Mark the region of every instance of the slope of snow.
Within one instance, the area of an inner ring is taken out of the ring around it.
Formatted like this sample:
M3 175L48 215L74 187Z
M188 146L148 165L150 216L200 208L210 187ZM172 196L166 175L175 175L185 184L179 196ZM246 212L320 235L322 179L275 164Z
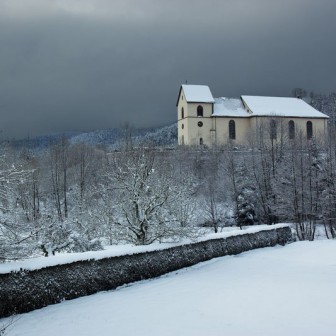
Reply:
M229 256L215 259L156 279L138 283L112 291L73 300L21 315L9 332L9 336L24 336L123 335L157 335L164 336L173 335L194 336L245 335L254 336L303 335L335 336L336 324L334 314L336 310L336 294L335 290L336 268L336 241L320 240L321 241L293 243L284 247L265 248L244 253L237 256ZM9 321L3 318L0 324Z

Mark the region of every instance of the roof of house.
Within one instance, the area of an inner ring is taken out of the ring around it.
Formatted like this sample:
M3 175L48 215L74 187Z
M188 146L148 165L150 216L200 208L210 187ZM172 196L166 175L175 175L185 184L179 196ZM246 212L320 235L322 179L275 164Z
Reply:
M182 88L184 92L185 97L188 103L189 102L197 102L210 103L214 103L214 99L208 86L200 85L182 85Z
M214 103L213 116L238 117L242 117L265 116L270 117L274 116L283 117L287 117L318 118L329 118L328 116L315 109L303 100L298 98L276 97L252 96L243 95L241 98L228 98L224 97L216 98L213 97L209 87L204 85L189 85L185 84L181 86L178 99L180 98L181 92L183 90L187 103Z
M279 116L288 117L323 118L329 118L328 116L318 111L301 99L297 98L277 97L250 96L249 96L241 96L241 98L248 109L252 112L249 116Z
M215 98L214 108L213 112L213 116L217 116L238 117L250 117L250 114L247 112L241 99L237 98L230 98L222 97L220 98Z

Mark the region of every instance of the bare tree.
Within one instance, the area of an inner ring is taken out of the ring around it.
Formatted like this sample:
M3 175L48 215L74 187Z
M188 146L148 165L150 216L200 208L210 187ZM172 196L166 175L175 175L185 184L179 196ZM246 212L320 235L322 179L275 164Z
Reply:
M205 216L215 233L217 233L224 220L224 215L222 207L221 208L220 203L224 204L225 199L224 190L224 181L220 172L223 166L221 160L221 154L218 148L214 147L207 151L207 154L204 177L202 181L204 208Z
M321 154L316 142L307 142L300 131L288 149L288 165L289 169L285 172L288 177L282 179L287 187L287 193L279 194L287 208L287 212L290 220L294 221L298 238L301 240L314 240L317 220L321 217L321 199L322 187L321 183L322 179L322 169Z
M324 182L324 187L321 196L322 210L322 214L324 221L326 237L331 238L336 238L336 183L335 179L336 177L336 141L334 136L335 134L335 128L336 128L334 123L330 123L329 135L326 144L324 171L323 170L324 176L323 180Z
M64 136L63 136L60 142L50 147L50 168L52 187L55 204L59 220L62 221L68 217L68 202L67 198L68 188L67 176L68 170L68 143Z
M29 181L32 171L26 169L19 164L15 164L14 161L10 162L8 154L4 154L0 159L0 260L13 259L21 255L24 251L20 251L20 243L25 240L27 235L30 237L29 231L32 229L30 223L27 223L25 216L26 215L20 204L22 202L20 199L19 189Z
M306 90L305 90L302 88L294 88L292 91L293 96L297 98L303 98L307 96L307 94Z
M115 223L124 233L126 229L128 239L132 242L139 245L147 244L167 238L180 237L178 232L183 229L172 210L172 203L179 199L181 194L178 189L173 183L173 176L167 173L167 167L163 168L159 161L156 160L156 152L151 148L146 148L142 147L135 150L121 153L117 153L112 157L108 177L119 193L119 198L117 202L117 206L121 215L119 219Z

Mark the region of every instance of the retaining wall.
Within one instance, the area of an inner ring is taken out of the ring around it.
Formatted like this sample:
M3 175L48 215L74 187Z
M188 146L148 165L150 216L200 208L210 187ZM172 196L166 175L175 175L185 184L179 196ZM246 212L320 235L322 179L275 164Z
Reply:
M114 289L119 286L136 281L152 278L217 257L236 254L253 249L279 244L283 245L292 241L291 229L287 227L274 228L274 229L210 240L153 251L96 260L88 260L48 267L36 270L22 270L5 274L0 274L0 317L4 317L30 311L63 301L80 297L103 291Z

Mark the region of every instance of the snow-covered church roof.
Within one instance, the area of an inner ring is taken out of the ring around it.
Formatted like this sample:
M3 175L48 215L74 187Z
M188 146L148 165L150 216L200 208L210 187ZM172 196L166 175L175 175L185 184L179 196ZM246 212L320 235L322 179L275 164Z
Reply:
M222 97L220 98L215 98L214 108L213 112L213 116L217 116L238 117L250 117L250 114L247 112L241 99L237 98L230 98Z
M328 116L318 111L301 99L297 98L277 97L250 96L241 96L241 98L247 108L253 113L249 114L252 116L272 116L295 117L318 118L329 118Z
M286 117L323 118L328 119L328 116L320 112L304 101L298 98L278 97L252 96L243 95L239 98L229 98L223 97L217 98L213 98L212 94L209 87L204 85L188 85L186 84L181 86L179 98L182 90L183 90L187 103L213 103L213 116L238 117L245 117L264 116L270 117L274 116L281 117Z
M210 90L208 86L202 85L182 85L182 88L187 102L197 102L210 103L214 103L214 99Z

